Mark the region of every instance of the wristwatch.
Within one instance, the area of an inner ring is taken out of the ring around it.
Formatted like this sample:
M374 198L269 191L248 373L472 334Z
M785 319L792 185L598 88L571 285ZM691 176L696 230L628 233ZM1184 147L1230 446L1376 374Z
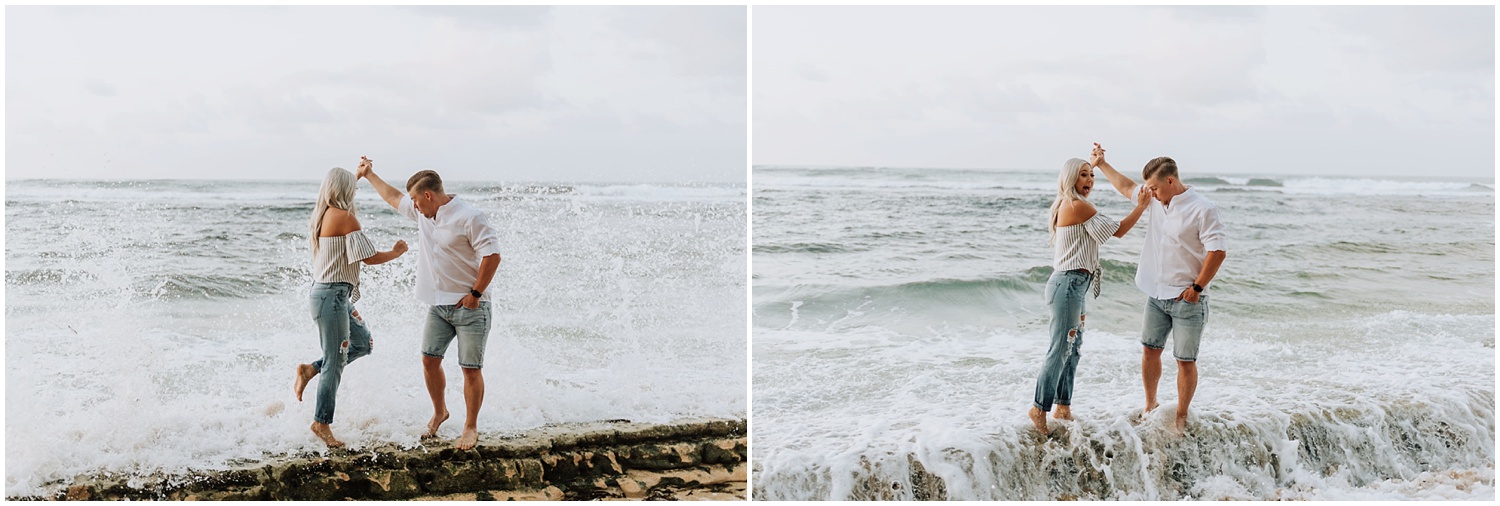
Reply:
M1193 285L1192 283L1192 289L1196 292L1202 293L1200 292L1202 292L1204 288L1198 284L1194 283Z
M476 290L471 289L470 294L477 299L482 298L483 294L483 293Z

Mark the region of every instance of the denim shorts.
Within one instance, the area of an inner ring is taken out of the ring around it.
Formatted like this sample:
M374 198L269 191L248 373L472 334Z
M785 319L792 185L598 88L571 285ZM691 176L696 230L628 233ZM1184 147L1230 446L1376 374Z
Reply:
M426 356L443 358L449 346L456 337L458 342L458 353L459 363L462 368L478 369L483 366L487 338L491 325L491 307L489 302L481 301L475 310L453 305L431 306L425 323L422 353Z
M1201 336L1209 313L1209 296L1201 295L1198 304L1172 299L1149 299L1145 309L1142 345L1154 349L1164 349L1169 332L1173 341L1173 355L1178 361L1193 362L1197 358Z

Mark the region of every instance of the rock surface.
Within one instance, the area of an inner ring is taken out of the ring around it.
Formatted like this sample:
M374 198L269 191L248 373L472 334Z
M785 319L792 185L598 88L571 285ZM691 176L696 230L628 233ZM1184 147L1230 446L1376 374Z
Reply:
M386 445L354 451L332 450L326 455L286 455L227 469L158 476L83 476L60 486L55 496L13 497L7 499L106 500L524 500L613 499L745 499L747 448L745 420L706 419L661 425L616 421L548 426L515 436L483 435L475 449L460 451L447 440L408 448Z

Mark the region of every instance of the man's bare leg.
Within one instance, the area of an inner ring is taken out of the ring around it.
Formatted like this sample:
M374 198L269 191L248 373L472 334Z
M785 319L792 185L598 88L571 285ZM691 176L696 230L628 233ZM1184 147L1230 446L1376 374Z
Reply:
M338 440L332 435L330 425L314 421L310 427L312 432L330 448L344 447L344 443Z
M1192 398L1195 392L1198 375L1195 362L1178 360L1179 369L1178 385L1179 402L1176 413L1175 424L1176 433L1181 434L1185 430L1187 415Z
M1055 408L1053 416L1054 419L1063 420L1073 420L1073 416L1071 414L1070 405L1064 405L1058 404Z
M481 368L462 368L464 379L464 393L466 409L465 426L462 434L455 444L455 448L462 450L473 448L477 443L478 436L477 431L477 418L483 399L485 387Z
M1161 355L1163 350L1143 346L1142 367L1142 373L1146 399L1146 407L1142 415L1148 414L1159 406L1157 399L1157 387L1161 373Z
M422 437L436 437L439 426L449 418L449 414L446 408L445 397L446 379L441 366L442 358L423 355L422 362L426 386L434 408L434 415L427 425L427 430Z
M317 375L318 371L310 364L299 364L296 369L296 377L294 383L294 391L297 399L300 403L303 397L303 393L311 378Z
M1046 418L1046 412L1042 411L1034 406L1029 409L1028 415L1038 431L1043 435L1047 435L1048 433Z

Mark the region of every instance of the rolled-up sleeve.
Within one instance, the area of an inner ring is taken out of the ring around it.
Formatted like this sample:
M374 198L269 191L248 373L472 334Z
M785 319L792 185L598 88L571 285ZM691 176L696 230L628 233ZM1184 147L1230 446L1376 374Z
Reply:
M1199 238L1204 247L1205 251L1227 251L1227 236L1225 227L1220 218L1217 207L1209 207L1203 211L1200 217L1199 230Z
M469 219L466 227L471 246L480 259L495 254L500 254L500 248L498 242L498 236L495 230L489 223L487 216L482 212L475 212L473 216Z
M398 207L398 213L407 218L413 221L417 220L419 216L419 211L415 208L414 203L410 197L403 195Z

